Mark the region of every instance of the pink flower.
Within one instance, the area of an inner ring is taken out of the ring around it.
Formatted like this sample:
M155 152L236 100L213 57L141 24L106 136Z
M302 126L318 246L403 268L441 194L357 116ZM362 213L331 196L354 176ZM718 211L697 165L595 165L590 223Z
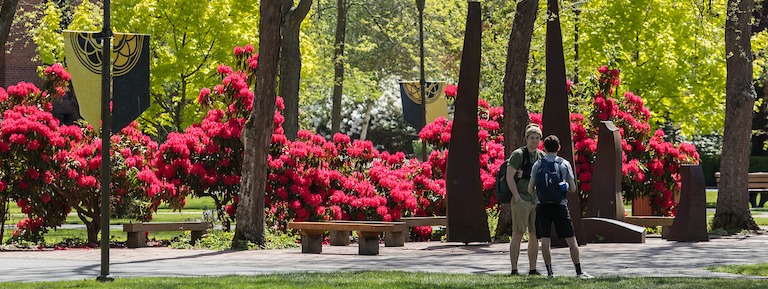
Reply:
M458 86L450 84L445 87L444 92L447 98L452 99L454 99L457 95Z
M242 47L238 46L236 46L233 51L234 55L237 56L241 56L243 54L244 50Z

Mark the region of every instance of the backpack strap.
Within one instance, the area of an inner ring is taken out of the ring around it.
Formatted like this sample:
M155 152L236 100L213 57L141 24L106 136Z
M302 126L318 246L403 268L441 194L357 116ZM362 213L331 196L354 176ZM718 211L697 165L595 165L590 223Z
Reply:
M520 179L529 179L531 174L532 166L533 165L531 162L530 157L530 153L526 146L523 146L522 149L523 159L520 170L523 171L523 175Z
M530 160L530 153L527 148L527 146L525 146L522 148L523 154L523 158L522 167L525 167L526 165L531 163Z

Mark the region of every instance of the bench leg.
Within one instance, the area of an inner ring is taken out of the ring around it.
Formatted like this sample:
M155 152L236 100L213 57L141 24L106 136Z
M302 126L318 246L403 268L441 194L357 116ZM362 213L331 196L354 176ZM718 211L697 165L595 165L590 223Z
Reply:
M403 231L399 231L395 232L385 232L385 246L388 247L400 247L404 246L405 238L404 240L405 235Z
M661 238L663 239L667 239L669 234L671 231L671 226L662 226L661 229Z
M190 243L191 245L195 245L202 237L205 231L191 231L191 238Z
M322 253L322 242L323 238L322 234L318 235L314 234L310 235L302 233L301 237L302 249L302 253L311 253L318 254Z
M350 231L330 231L329 234L329 242L331 246L346 246L350 244Z
M764 207L765 204L768 200L768 192L763 192L761 193L760 194L760 201L758 206L760 207Z
M359 255L379 255L379 232L362 232L358 231L359 241Z
M145 247L147 242L147 238L146 237L145 232L127 232L127 239L126 246L129 248L134 248Z
M757 192L750 192L749 195L749 203L750 203L752 208L758 207L757 206Z

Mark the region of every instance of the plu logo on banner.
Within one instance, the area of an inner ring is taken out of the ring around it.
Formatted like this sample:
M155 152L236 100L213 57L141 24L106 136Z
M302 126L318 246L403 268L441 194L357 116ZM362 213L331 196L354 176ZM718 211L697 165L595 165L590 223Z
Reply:
M135 34L114 33L112 55L113 72L112 91L112 132L118 132L138 117L150 106L149 91L149 35ZM67 67L71 75L76 97L78 101L80 113L86 121L99 131L101 115L101 76L102 64L101 53L102 47L98 32L64 31L66 60Z
M400 85L403 113L404 118L409 125L419 131L425 126L421 103L420 85L419 81L402 81ZM426 114L426 123L432 122L437 118L441 116L447 116L448 112L448 105L444 91L446 86L446 82L425 82Z

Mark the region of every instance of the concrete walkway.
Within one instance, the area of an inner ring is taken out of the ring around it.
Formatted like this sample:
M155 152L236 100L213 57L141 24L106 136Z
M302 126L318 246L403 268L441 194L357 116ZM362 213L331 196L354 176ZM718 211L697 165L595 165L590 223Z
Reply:
M379 256L358 256L356 244L345 247L335 247L324 245L322 254L302 254L299 248L278 250L244 251L183 250L164 248L111 249L111 276L118 278L141 276L164 276L187 277L192 276L247 275L295 272L315 272L369 270L393 270L456 273L507 274L510 270L508 244L469 244L426 242L406 243L405 247L381 247ZM691 243L670 242L657 238L648 238L645 244L589 244L580 248L582 265L586 272L596 276L661 276L746 278L745 276L705 271L704 266L714 265L768 263L768 234L714 239L709 242ZM93 279L100 274L100 249L74 249L54 251L0 251L0 282L15 281L37 281ZM574 270L566 248L553 249L553 261L555 274L561 276L573 276ZM524 251L521 255L519 270L524 271L529 270ZM543 260L539 257L539 268L543 271Z

